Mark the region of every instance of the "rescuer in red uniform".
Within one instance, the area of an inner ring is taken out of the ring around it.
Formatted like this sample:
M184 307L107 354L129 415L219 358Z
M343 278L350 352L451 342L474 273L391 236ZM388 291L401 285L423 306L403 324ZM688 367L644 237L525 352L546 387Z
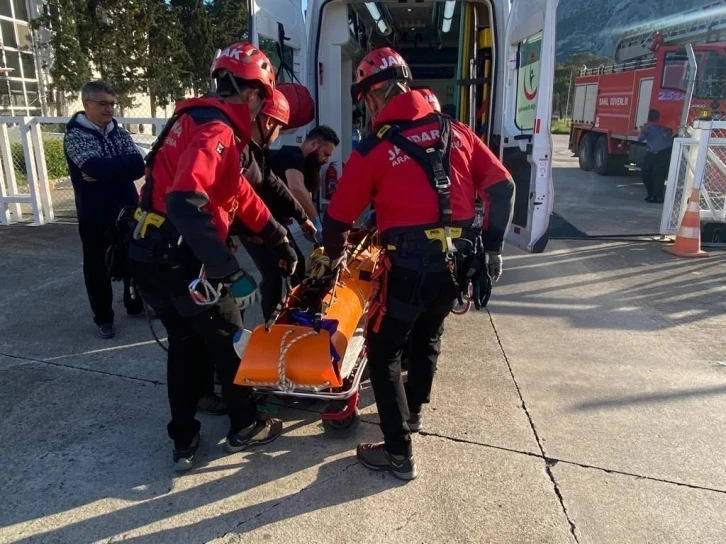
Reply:
M487 270L494 280L501 275L503 238L513 215L514 184L509 173L468 127L434 111L426 99L408 88L411 77L409 68L400 55L388 47L371 51L357 66L352 93L353 101L364 101L374 128L351 154L325 216L323 231L325 251L334 270L344 259L344 244L347 232L369 203L373 202L384 255L379 260L373 277L377 284L368 315L367 346L371 378L385 442L378 444L359 444L357 458L369 469L391 471L396 477L407 480L417 477L409 433L421 429L421 406L428 402L444 324L468 276L475 287ZM484 199L487 210L483 234L474 238L471 228L475 215L476 192ZM411 334L410 368L405 389L401 377L401 352Z
M168 394L171 412L168 433L174 444L173 460L177 471L192 468L200 439L200 424L196 417L199 382L207 359L215 362L231 422L225 445L228 452L237 452L251 445L270 442L280 435L282 424L278 419L258 420L252 389L232 384L240 361L233 347L234 336L242 327L240 309L250 305L255 299L256 283L243 269L225 242L231 221L238 218L253 233L274 248L287 273L293 273L296 257L285 236L285 231L272 217L266 206L241 174L240 154L250 141L252 123L274 91L275 77L269 58L251 44L240 42L228 46L213 63L212 76L217 80L217 95L182 101L177 105L174 115L147 156L147 179L132 224L133 232L129 246L129 258L133 276L146 302L153 307L168 332ZM207 279L208 290L192 297L190 283L201 276Z
M273 99L266 102L253 127L252 140L242 155L245 176L278 222L284 223L293 217L298 223L302 231L312 237L316 234L316 229L299 202L288 188L285 182L277 176L271 167L271 157L268 148L277 138L281 129L287 125L291 114L290 105L285 95L279 90L275 89ZM273 248L266 244L260 244L243 232L235 232L240 235L242 243L262 275L260 290L263 319L268 322L282 298L283 282L283 272L278 265L278 258ZM234 229L236 231L239 222L235 222Z

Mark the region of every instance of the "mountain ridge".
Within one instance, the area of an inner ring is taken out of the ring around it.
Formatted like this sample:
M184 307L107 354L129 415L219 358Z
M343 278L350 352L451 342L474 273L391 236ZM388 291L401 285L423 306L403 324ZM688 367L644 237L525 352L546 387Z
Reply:
M557 15L557 60L564 60L572 54L582 52L592 52L605 57L612 58L615 47L623 32L627 28L679 13L685 10L713 3L714 0L560 0Z

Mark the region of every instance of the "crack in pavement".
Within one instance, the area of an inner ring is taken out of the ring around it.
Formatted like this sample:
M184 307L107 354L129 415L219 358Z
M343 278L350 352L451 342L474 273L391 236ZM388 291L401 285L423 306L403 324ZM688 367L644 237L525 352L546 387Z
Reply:
M0 352L0 356L25 362L51 366L68 370L73 370L92 373L107 376L125 379L154 385L167 385L166 382L153 380L120 374L94 369L83 367L79 367L72 365L63 364L50 361L23 356L14 355Z
M545 460L549 458L545 453L541 440L518 383L515 376L507 354L504 348L498 331L493 320L492 314L487 307L487 313L495 336L503 357L506 363L518 395L521 402L521 406L527 418L542 457L545 461L545 470L553 486L554 491L560 503L563 512L568 522L573 539L579 544L575 523L571 518L567 510L564 499L558 484L551 469L553 467Z
M616 469L610 469L595 465L559 458L507 447L450 436L428 431L421 431L417 434L424 436L429 436L449 441L483 447L510 453L531 457L542 460L552 468L559 463L602 472L609 474L613 474L661 483L684 487L696 490L713 492L722 494L726 494L726 489L713 488L685 482L665 479L646 475L633 473ZM378 424L373 422L362 420L363 423L372 424Z

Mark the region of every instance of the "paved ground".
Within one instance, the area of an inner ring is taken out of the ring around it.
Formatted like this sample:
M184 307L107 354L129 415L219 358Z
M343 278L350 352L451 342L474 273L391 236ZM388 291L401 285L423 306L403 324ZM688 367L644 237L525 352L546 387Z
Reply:
M553 135L555 146L553 176L555 187L555 203L554 212L569 222L572 226L590 236L629 235L658 234L663 204L648 203L643 200L646 194L638 171L634 171L624 176L599 176L593 172L584 172L578 169L578 159L567 149L568 143L568 135ZM570 232L564 230L555 231L555 235L572 236Z
M147 323L118 316L118 337L108 342L94 337L80 272L80 250L74 225L0 228L0 434L1 542L68 543L129 541L143 543L329 542L664 543L720 543L726 541L726 471L722 457L726 426L725 253L702 261L673 260L654 242L553 241L544 255L533 256L509 250L503 280L496 288L489 313L473 313L449 320L431 406L425 412L426 432L413 440L421 476L406 486L388 476L368 472L354 460L355 443L379 438L375 408L367 384L361 404L364 421L356 437L339 441L323 436L318 414L322 406L310 404L279 407L288 429L281 439L264 449L227 457L219 446L225 431L223 420L204 416L200 467L178 478L170 468L170 444L164 433L167 414L163 352L151 341ZM577 211L560 204L559 211L571 221Z

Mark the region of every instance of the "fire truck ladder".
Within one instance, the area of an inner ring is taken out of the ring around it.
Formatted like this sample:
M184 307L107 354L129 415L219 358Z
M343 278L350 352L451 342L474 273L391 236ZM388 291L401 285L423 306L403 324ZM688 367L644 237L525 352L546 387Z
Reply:
M616 46L614 60L616 64L632 61L645 57L652 56L652 47L656 34L660 34L665 45L684 45L688 43L697 44L710 43L726 39L726 0L718 0L694 9L688 10L675 15L633 27L625 32Z

